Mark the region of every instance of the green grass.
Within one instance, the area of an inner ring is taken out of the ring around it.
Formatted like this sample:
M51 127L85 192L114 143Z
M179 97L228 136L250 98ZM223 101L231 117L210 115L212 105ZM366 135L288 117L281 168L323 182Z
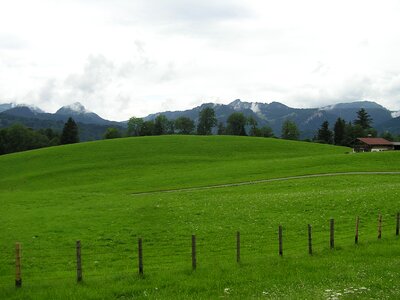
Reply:
M351 149L326 145L268 139L233 137L202 137L164 136L105 141L43 149L0 157L0 229L0 298L15 299L98 299L163 298L180 299L255 298L326 299L334 292L341 292L345 299L364 298L400 298L400 290L397 285L400 263L397 258L400 248L400 242L395 235L395 214L399 209L400 175L358 175L303 179L215 189L139 195L131 193L201 186L298 175L354 171L400 171L400 152L347 154ZM17 291L13 286L14 262L14 245L17 240L23 244L23 287ZM75 284L75 242L79 238L82 242L84 284ZM144 238L144 279L137 275L137 237ZM198 241L198 268L194 273L191 269L190 248L191 234L196 234ZM336 250L329 250L329 220L333 217L336 223ZM284 226L284 257L278 257L277 230L279 223ZM241 231L242 259L239 265L235 262L235 232ZM307 223L313 225L314 256L307 255ZM354 246L354 224L357 214L361 218L360 245ZM383 240L377 241L377 215L383 214Z

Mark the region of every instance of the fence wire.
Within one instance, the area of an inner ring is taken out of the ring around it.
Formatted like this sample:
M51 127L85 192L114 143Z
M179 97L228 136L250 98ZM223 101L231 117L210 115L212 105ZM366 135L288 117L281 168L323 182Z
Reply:
M138 246L137 241L118 241L117 245L109 244L105 245L97 244L93 241L81 241L81 254L84 281L90 278L102 278L121 277L134 278L139 275L137 271L138 259ZM66 247L44 247L40 243L27 246L22 248L21 258L22 264L22 276L24 284L42 284L47 281L55 281L76 282L76 249L74 244ZM169 268L187 270L191 268L192 245L190 233L186 236L181 234L173 238L169 237L155 236L149 238L143 237L143 258L145 272L152 272L157 270ZM225 263L236 261L236 232L229 234L222 234L217 231L210 231L210 235L196 235L196 255L199 265L217 261ZM248 232L245 227L240 233L240 247L241 261L250 261L265 258L271 259L278 256L278 225L274 226L268 224L261 232ZM283 225L283 256L306 256L308 252L308 233L307 226L287 226ZM14 245L7 247L3 244L0 250L0 287L5 288L13 286L16 259ZM356 218L335 223L334 239L335 247L341 249L355 244L355 236ZM313 254L320 253L330 248L330 228L329 221L312 226L312 242ZM358 236L358 246L377 241L379 224L378 219L374 220L360 217ZM383 215L381 226L382 232L382 239L387 240L396 236L397 230L397 222L396 215ZM116 265L121 272L115 272Z

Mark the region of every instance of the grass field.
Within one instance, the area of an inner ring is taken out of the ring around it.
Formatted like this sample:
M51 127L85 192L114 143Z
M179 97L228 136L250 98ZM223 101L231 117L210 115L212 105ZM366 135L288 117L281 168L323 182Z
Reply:
M0 157L0 221L0 299L127 299L136 298L207 299L228 298L341 299L400 298L400 289L397 283L400 267L398 257L400 242L395 235L395 215L400 209L400 175L347 175L331 177L308 178L233 187L165 193L160 191L299 175L360 171L400 171L400 152L349 154L349 148L274 139L231 137L164 136L111 140L42 149ZM23 249L23 288L14 289L14 244L21 241ZM83 284L75 284L75 240L82 240ZM137 276L137 237L143 237L145 277ZM191 234L196 234L198 246L197 271L191 271ZM336 250L329 250L329 218L335 218ZM313 226L314 256L307 255L307 223ZM278 257L277 231L279 223L283 225L284 256ZM235 233L241 231L242 248L241 263L236 264ZM354 246L354 225L356 216L360 216L360 244ZM377 241L377 216L383 214L383 239ZM155 193L139 195L134 193L150 191Z

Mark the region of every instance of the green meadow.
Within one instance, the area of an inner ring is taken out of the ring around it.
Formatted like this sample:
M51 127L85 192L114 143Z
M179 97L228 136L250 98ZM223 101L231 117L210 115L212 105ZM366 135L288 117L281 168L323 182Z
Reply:
M400 174L344 175L295 179L244 185L190 190L184 189L304 175L350 172L400 172L400 152L370 153L353 154L349 148L276 139L221 136L162 136L109 140L54 147L0 156L0 299L221 299L399 299L400 241L396 234L396 215L400 208ZM22 243L22 288L15 288L15 242ZM75 243L79 239L82 244L83 283L76 284ZM144 277L137 274L137 240L143 238ZM191 234L197 236L197 270L191 268ZM329 221L335 218L335 250L329 248ZM307 224L311 224L313 231L313 256L308 255ZM278 256L278 225L283 225L283 257ZM236 262L236 231L241 233L241 262ZM354 244L355 217L360 216L359 245ZM378 213L383 215L382 239L377 239Z

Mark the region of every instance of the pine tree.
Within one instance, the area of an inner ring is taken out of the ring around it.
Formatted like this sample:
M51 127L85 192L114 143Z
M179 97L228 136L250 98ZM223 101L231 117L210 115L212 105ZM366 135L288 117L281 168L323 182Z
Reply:
M338 118L335 123L334 128L334 144L337 145L344 145L345 136L345 132L346 124L345 120Z
M332 139L333 135L332 131L329 129L329 125L328 121L324 121L321 126L322 127L318 130L317 137L317 141L320 142L330 144L332 143Z
M64 125L64 126L60 140L60 144L68 144L77 143L79 142L78 127L74 120L70 117Z
M361 108L357 113L357 118L354 122L355 125L360 125L363 129L367 129L371 128L371 123L372 125L373 120L363 107L362 110Z
M169 121L165 115L161 114L157 116L154 121L154 135L161 135L166 134L168 133Z

